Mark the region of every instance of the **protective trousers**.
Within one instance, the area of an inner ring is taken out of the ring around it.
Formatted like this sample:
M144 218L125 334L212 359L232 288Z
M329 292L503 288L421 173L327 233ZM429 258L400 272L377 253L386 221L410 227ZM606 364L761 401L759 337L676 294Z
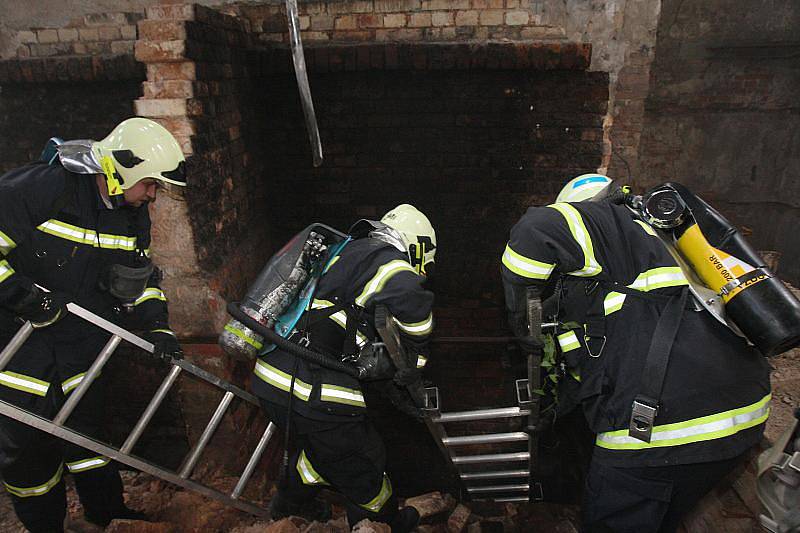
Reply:
M116 465L107 458L5 417L0 417L0 469L6 490L10 493L18 518L31 533L62 531L66 510L65 484L62 477L65 470L73 474L78 494L88 520L103 524L123 507L122 485ZM65 338L45 329L35 331L14 357L4 372L0 373L0 399L49 419L53 417L68 396L80 383L85 373L108 339L107 335L87 328L82 338L72 335ZM102 374L92 385L67 421L67 427L89 436L103 440L104 395ZM4 346L10 338L1 336L0 345Z
M685 515L742 460L741 456L732 459L702 463L653 467L639 467L627 468L607 466L595 460L591 463L586 480L582 509L582 533L672 533L676 531Z
M388 475L385 472L386 454L382 440L372 425L364 419L338 422L313 420L293 413L291 420L292 452L289 457L289 468L279 487L281 496L291 502L298 504L312 500L322 488L329 487L345 496L347 500L346 512L351 527L363 519L391 523L399 511ZM286 407L262 400L262 405L272 420L282 429L286 428Z

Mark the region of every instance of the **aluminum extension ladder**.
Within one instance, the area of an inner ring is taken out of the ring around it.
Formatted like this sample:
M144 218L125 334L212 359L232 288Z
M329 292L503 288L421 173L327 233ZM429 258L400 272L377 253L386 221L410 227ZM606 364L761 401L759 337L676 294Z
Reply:
M110 338L86 373L84 378L68 397L52 421L0 400L0 414L98 453L124 464L260 517L269 518L269 512L263 507L241 499L241 495L276 429L272 421L268 424L235 487L230 495L190 479L193 470L235 396L257 407L260 406L255 396L227 382L184 360L172 361L169 373L162 382L149 404L120 448L116 448L78 433L64 426L66 421L122 340L151 353L155 350L152 344L105 319L73 303L68 303L68 311L110 333ZM178 377L184 371L224 391L224 395L199 438L183 461L178 471L172 471L138 458L132 454L133 449L148 424ZM33 332L33 326L27 321L0 354L0 373L4 370L15 354Z
M424 422L451 469L455 472L469 499L505 502L542 501L543 497L542 485L534 479L538 455L539 396L531 393L541 387L540 361L542 356L538 353L527 353L527 379L516 379L517 406L442 413L440 407L438 387L419 388L408 390L417 404L423 406ZM527 431L480 434L461 436L449 436L444 428L446 424L484 420L495 420L522 417ZM399 370L408 366L396 324L391 315L382 305L377 307L375 317L376 327L395 365ZM525 450L510 452L473 455L457 454L456 448L471 445L505 445L509 443L523 443ZM553 325L541 323L542 315L540 299L529 296L527 309L530 331L539 333L542 327ZM500 465L492 471L475 471L473 466L483 464Z

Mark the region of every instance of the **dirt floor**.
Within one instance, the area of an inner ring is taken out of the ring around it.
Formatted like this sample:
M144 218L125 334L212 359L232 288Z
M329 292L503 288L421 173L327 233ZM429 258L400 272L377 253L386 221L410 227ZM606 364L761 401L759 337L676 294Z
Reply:
M326 524L306 523L300 520L286 520L276 523L259 522L256 518L144 474L125 471L123 475L128 506L144 511L153 522L114 522L105 530L111 532L204 532L227 531L238 533L281 532L289 533L342 532L349 530L340 507L334 506L334 520ZM436 493L421 497L427 515L418 531L424 532L465 531L472 533L495 531L512 532L577 532L577 508L545 504L459 504L450 496ZM752 462L740 469L707 497L685 521L684 528L687 533L741 533L761 531L756 521L759 505L755 492L755 469ZM800 406L800 348L769 360L774 368L772 375L773 395L771 415L767 423L766 438L771 442L784 431L792 419L794 407ZM98 532L103 530L84 521L80 504L71 488L68 493L69 516L67 530L76 533ZM0 533L22 533L26 530L16 519L7 494L3 491L0 495ZM236 478L219 477L213 481L216 487L231 489ZM359 532L382 531L380 527L361 527Z

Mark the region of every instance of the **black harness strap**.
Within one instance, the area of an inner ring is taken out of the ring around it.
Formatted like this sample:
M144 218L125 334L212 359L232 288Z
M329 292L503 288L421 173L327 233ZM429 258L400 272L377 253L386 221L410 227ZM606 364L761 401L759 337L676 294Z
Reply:
M646 359L642 375L640 393L634 398L629 427L629 436L649 443L655 418L658 412L660 399L671 352L683 315L688 293L688 287L683 287L678 294L673 295L668 301L656 325Z

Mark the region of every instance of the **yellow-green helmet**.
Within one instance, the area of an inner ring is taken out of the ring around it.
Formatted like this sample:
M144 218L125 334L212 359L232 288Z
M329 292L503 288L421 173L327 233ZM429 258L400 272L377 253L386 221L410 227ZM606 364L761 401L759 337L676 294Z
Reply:
M135 117L122 121L105 139L92 143L92 152L106 174L113 174L119 182L119 186L125 191L143 179L150 178L177 186L186 186L185 159L181 147L170 132L159 124L149 119Z
M387 212L380 221L397 231L401 236L408 250L411 263L420 275L427 275L430 268L434 262L436 250L436 235L431 223L425 215L410 204L402 204Z
M578 202L590 199L596 195L613 181L605 175L590 173L578 176L569 181L562 189L556 198L556 202Z

